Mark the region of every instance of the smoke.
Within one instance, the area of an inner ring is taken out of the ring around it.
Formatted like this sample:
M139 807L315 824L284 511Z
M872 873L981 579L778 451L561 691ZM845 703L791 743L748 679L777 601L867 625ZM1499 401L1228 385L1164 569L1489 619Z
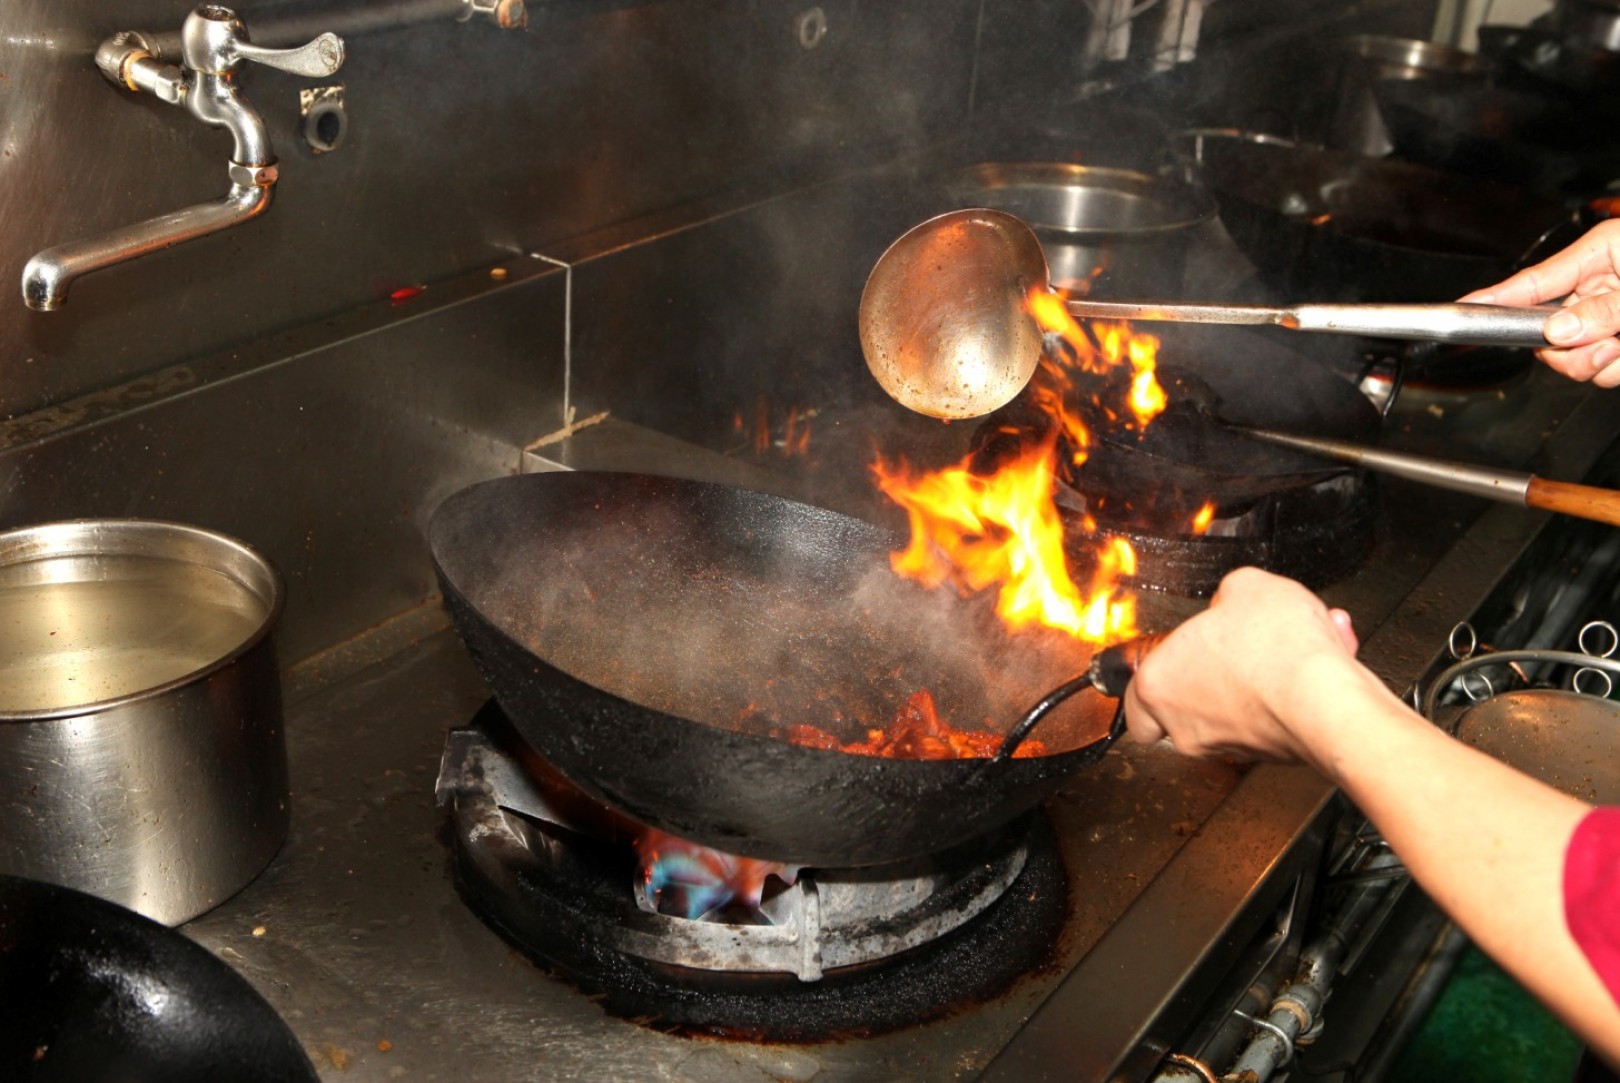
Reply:
M914 691L928 688L951 727L1003 732L1041 695L1086 667L1088 649L1058 633L1007 634L994 614L992 597L961 598L948 588L930 591L895 576L887 563L894 536L850 518L757 494L674 483L667 493L630 476L557 475L526 511L468 515L459 542L467 551L445 565L451 580L487 618L545 662L601 690L649 708L717 727L760 733L804 723L851 742L892 723ZM1043 723L1042 738L1054 750L1075 746L1091 736L1095 710L1080 706Z

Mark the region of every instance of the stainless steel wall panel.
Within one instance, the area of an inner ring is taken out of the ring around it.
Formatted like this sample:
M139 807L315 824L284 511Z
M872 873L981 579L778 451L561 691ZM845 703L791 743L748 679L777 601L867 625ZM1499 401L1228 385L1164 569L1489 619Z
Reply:
M471 482L519 469L523 444L562 425L564 275L550 268L504 286L485 288L458 304L383 317L382 325L351 335L343 320L325 328L326 344L290 349L285 361L201 384L178 375L171 396L0 450L0 527L74 517L125 516L186 521L232 534L262 549L287 577L288 601L282 632L282 656L294 661L421 602L435 590L421 531L427 515L442 497Z
M25 261L37 251L223 195L231 140L177 108L111 86L90 59L98 41L118 30L176 31L189 6L127 0L17 0L7 5L0 51L0 280L12 283L11 315L0 320L0 416L22 413L180 361L193 359L383 297L397 288L440 281L498 258L718 193L779 190L808 176L942 135L966 117L979 0L831 0L820 4L828 30L812 49L801 45L798 18L812 5L776 0L673 0L643 4L535 3L528 31L502 31L486 23L436 23L357 36L332 83L342 84L350 122L341 148L316 157L298 136L298 92L312 82L251 65L241 75L242 94L263 114L282 172L268 213L231 230L84 277L58 313L24 311L16 285ZM249 27L285 8L311 8L264 0L238 8Z

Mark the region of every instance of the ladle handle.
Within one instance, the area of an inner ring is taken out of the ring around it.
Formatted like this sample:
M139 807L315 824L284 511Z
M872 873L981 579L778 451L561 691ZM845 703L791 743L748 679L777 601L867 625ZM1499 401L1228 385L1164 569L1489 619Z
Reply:
M1475 304L1362 304L1301 304L1287 308L1281 325L1298 330L1462 344L1538 348L1548 346L1544 331L1547 318L1558 309L1554 306L1510 306Z

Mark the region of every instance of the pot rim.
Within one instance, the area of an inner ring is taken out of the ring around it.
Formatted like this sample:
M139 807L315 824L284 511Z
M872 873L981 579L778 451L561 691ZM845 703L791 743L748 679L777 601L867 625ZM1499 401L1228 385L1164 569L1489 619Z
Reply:
M944 180L945 187L955 198L984 199L999 190L1021 188L1075 189L1120 192L1151 199L1175 217L1149 225L1127 226L1089 226L1073 227L1050 223L1027 222L1037 234L1073 238L1149 237L1182 232L1213 219L1219 211L1215 196L1202 186L1174 177L1156 175L1119 167L1094 166L1058 161L984 161L953 171ZM982 201L971 205L1004 210Z
M189 563L199 563L223 575L264 603L264 611L252 633L235 647L202 666L176 678L130 693L70 706L8 711L0 709L0 726L92 716L161 697L189 685L202 683L255 650L271 636L285 606L286 588L278 569L260 550L232 536L200 526L173 521L136 518L83 518L46 522L0 531L0 569L40 561L66 558L130 556ZM126 545L131 540L181 537L199 548L230 559L207 562ZM125 541L125 547L105 545L109 537Z

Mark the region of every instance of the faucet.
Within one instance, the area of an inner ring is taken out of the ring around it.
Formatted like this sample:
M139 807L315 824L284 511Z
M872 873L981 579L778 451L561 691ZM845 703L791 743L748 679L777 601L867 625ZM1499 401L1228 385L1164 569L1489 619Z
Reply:
M206 3L187 16L179 36L180 65L165 62L157 36L125 31L104 42L96 52L96 63L107 80L135 92L145 91L168 103L180 105L206 124L227 128L235 143L228 167L230 189L222 199L195 205L104 234L56 246L33 256L24 269L22 287L25 303L34 310L49 311L61 307L71 282L84 274L219 231L265 212L278 171L263 120L238 91L237 70L244 61L255 61L301 76L322 77L336 72L344 58L343 40L328 32L297 48L273 49L251 45L247 29L231 9Z

